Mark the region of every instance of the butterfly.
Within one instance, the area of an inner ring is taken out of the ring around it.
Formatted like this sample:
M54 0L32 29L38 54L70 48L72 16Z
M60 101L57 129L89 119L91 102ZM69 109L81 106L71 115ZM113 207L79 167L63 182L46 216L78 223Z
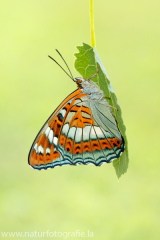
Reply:
M34 141L30 150L28 158L28 162L31 167L38 170L52 168L57 166L68 165L87 164L91 163L97 166L101 166L104 163L109 163L120 157L125 148L125 145L123 137L118 127L117 121L112 111L110 106L105 98L103 91L98 87L99 86L90 79L93 78L98 74L100 67L98 67L98 71L88 79L80 78L73 78L72 74L67 64L60 53L56 50L64 61L71 75L71 76L51 57L50 58L56 62L77 85L78 89L73 92L68 96L63 101L52 114L41 129Z

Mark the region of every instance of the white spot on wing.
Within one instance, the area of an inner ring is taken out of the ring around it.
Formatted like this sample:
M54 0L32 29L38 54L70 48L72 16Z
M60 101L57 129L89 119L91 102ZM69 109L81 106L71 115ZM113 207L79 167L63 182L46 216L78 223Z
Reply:
M63 134L67 135L69 128L69 124L68 123L64 125L62 129L62 134Z
M60 112L64 118L66 111L65 109L61 109Z
M71 128L70 129L68 134L68 138L69 138L73 139L75 134L76 129L77 128L73 127Z
M82 128L77 128L75 139L75 142L81 142L82 132Z
M46 154L50 154L50 148L47 148L46 150Z
M97 135L97 137L102 139L103 138L104 139L105 138L104 134L103 134L101 129L100 128L95 126L94 128Z
M88 141L89 139L89 135L91 127L92 126L86 126L83 130L83 141Z
M53 140L53 130L50 130L48 137L50 144L52 144Z
M91 140L93 140L97 139L97 137L95 133L94 128L92 126L90 136Z
M57 147L58 138L56 137L54 137L53 140L54 145L56 145Z
M47 138L50 131L50 127L48 127L45 132L45 135Z
M34 148L37 154L38 151L37 146L38 146L37 142L34 147Z
M42 146L40 145L38 148L38 152L43 154L44 152L44 150Z

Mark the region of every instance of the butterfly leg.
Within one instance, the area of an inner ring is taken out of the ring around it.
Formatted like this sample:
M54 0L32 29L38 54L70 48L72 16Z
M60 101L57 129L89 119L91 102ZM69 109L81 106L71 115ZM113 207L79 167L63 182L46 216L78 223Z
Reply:
M112 98L106 97L102 97L109 100Z

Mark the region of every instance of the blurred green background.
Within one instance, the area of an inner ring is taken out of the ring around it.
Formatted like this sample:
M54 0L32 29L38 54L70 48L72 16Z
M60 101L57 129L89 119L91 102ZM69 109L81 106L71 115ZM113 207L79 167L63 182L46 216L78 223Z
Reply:
M74 47L84 42L90 44L89 5L89 1L64 0L60 1L52 0L45 1L39 0L18 1L7 0L1 2L0 27L0 144L0 218L0 231L20 231L24 232L39 231L48 231L72 232L79 230L84 232L88 230L94 233L94 239L99 240L129 240L151 240L160 239L160 193L159 189L160 181L159 173L160 169L160 158L159 154L160 144L158 137L160 133L160 115L159 111L160 93L160 1L156 0L123 1L114 0L110 1L94 0L94 11L96 42L97 51L108 73L122 109L123 117L127 130L130 162L128 172L118 181L112 164L105 164L99 168L91 165L85 166L68 166L42 171L36 171L30 168L27 162L28 153L33 141L39 130L49 116L63 99L77 87L52 60L47 57L48 53L64 66L55 48L61 52L75 77L79 76L74 67L74 53L79 51Z

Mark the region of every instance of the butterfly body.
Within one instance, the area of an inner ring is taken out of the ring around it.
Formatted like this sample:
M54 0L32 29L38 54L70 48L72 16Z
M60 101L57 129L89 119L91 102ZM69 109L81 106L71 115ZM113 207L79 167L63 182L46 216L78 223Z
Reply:
M101 166L104 162L108 163L120 157L121 154L124 150L124 140L119 130L115 119L107 101L106 100L103 92L95 83L90 80L86 80L82 78L76 78L75 80L78 86L77 90L69 95L59 106L46 122L37 136L31 148L29 155L29 164L35 169L41 170L42 169L53 168L57 166L67 165L86 164L92 163L97 166Z

